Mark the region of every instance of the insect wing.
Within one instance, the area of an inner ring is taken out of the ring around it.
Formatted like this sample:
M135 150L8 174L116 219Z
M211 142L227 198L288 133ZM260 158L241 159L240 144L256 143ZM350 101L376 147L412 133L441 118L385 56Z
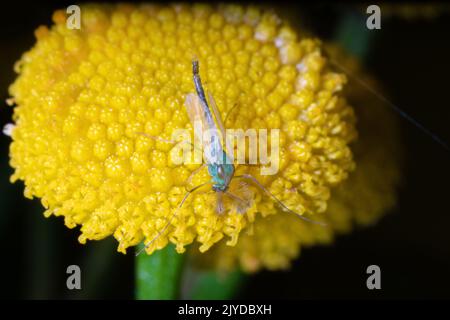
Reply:
M186 109L191 122L194 128L194 133L196 142L203 146L204 157L205 157L207 163L223 163L223 149L222 147L220 133L215 123L211 121L208 121L206 116L208 112L210 113L209 109L204 105L196 94L191 93L186 96Z
M240 180L237 185L235 183L230 191L225 191L231 203L230 204L236 211L236 213L242 214L246 212L252 204L253 200L253 193L250 189L248 184Z
M222 140L225 136L225 129L221 119L220 113L218 109L214 99L211 93L209 91L208 94L209 102L215 118L215 120L222 136Z
M227 146L226 141L226 133L224 124L223 124L221 116L214 99L211 93L209 92L208 91L208 96L210 105L214 115L216 123L219 129L221 134L221 138L222 148L224 147L222 146ZM228 157L227 161L233 162L233 150L228 150L227 148L226 153L227 151L227 157Z

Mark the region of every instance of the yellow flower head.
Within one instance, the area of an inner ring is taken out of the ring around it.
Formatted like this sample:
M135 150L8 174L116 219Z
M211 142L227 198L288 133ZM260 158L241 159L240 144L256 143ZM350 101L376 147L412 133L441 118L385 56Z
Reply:
M280 170L276 175L260 176L258 166L238 166L237 173L250 173L290 208L315 220L323 219L333 189L341 184L355 167L349 145L356 137L354 112L343 97L341 91L346 81L344 75L330 71L318 40L301 37L273 13L253 7L192 5L157 6L151 5L86 5L81 8L81 30L66 28L66 14L58 10L53 17L55 24L50 30L43 26L36 30L37 44L15 65L19 76L9 90L15 101L13 139L10 150L11 164L16 170L11 180L24 180L26 198L39 197L46 209L45 215L63 216L69 229L81 225L79 241L98 240L113 234L118 241L120 253L142 241L150 242L170 222L169 226L147 249L148 254L173 242L178 252L183 253L186 246L196 241L202 253L219 242L239 248L240 259L251 271L261 265L271 268L285 267L298 253L300 244L330 238L330 228L304 223L296 216L283 210L260 189L252 187L248 195L251 205L243 214L231 205L222 216L216 213L214 193L202 191L194 193L181 208L177 208L186 192L188 178L198 166L174 164L169 155L173 145L141 134L170 139L174 130L191 127L184 105L186 95L194 90L191 65L193 57L199 59L204 86L213 95L223 120L234 105L225 126L232 128L280 128ZM206 171L202 170L194 175L190 185L197 185L210 179ZM252 241L259 249L251 249ZM240 189L236 182L231 188Z

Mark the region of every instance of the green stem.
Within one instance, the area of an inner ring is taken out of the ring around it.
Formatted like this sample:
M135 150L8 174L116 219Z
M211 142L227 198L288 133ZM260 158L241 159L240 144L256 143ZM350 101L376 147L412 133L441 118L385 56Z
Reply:
M178 254L173 245L170 245L165 248L155 252L151 255L148 255L144 252L136 257L136 299L141 300L157 300L174 299L178 298L179 290L179 285L183 263L183 254ZM140 245L137 250L141 249L143 245Z
M241 271L237 270L227 273L219 272L212 270L197 270L188 268L185 275L185 281L183 285L183 291L182 296L184 299L205 300L220 300L233 298L239 290L245 280L245 276Z

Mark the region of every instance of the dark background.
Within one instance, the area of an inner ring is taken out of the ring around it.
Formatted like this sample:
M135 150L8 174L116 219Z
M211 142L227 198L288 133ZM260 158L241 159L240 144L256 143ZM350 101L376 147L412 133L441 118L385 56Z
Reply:
M403 180L397 205L377 226L355 231L347 236L340 236L332 246L305 249L289 272L261 272L248 278L238 297L247 298L450 298L450 243L449 186L449 152L407 121L400 119L405 151L405 164L402 172ZM0 297L18 299L133 298L133 280L134 256L116 253L116 241L112 238L83 245L77 243L78 231L65 228L62 218L43 218L43 209L38 200L30 201L23 197L23 184L19 182L13 185L8 182L12 170L8 163L9 137L1 136L0 141L0 272L2 287ZM407 19L398 16L384 17L382 12L382 29L375 32L365 66L385 86L389 99L444 140L450 141L450 105L449 101L450 55L450 13L442 11L432 19L423 18ZM8 97L7 88L14 79L13 64L35 41L33 31L41 24L51 25L51 15L54 10L74 3L27 3L17 1L2 5L0 24L0 126L11 121L12 109L3 102ZM340 16L347 13L364 14L363 7L356 4L342 5L281 3L282 7L291 13L291 19L298 19L322 39L333 39ZM81 265L83 290L75 292L66 289L66 267L72 264ZM369 291L366 287L366 267L372 264L380 265L382 273L382 290Z

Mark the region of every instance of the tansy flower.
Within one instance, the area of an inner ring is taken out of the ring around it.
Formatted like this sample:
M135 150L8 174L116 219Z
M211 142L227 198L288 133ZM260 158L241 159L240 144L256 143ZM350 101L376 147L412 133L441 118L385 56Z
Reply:
M179 204L186 192L188 178L198 166L174 164L169 155L173 145L141 134L170 139L174 130L191 127L183 103L187 94L194 91L191 63L194 56L199 60L206 89L212 93L223 119L237 105L225 124L231 128L280 128L280 170L276 175L260 176L258 166L239 165L238 173L250 173L290 208L315 220L327 219L327 205L335 203L330 197L355 168L350 144L356 137L354 112L341 93L347 77L330 70L318 40L301 37L273 13L255 7L191 5L156 6L152 5L86 5L81 8L81 30L66 29L66 14L58 10L53 17L55 24L51 29L42 26L36 30L37 44L14 66L19 76L9 89L15 103L11 150L11 164L15 170L11 181L24 180L26 198L39 197L46 209L45 215L63 216L69 229L81 225L79 241L98 240L114 234L120 252L143 241L150 243L170 221L170 226L146 249L149 254L172 242L181 254L190 243L197 242L202 253L220 242L235 248L244 269L255 270L262 266L273 268L285 267L298 254L300 243L314 243L331 239L330 227L303 224L298 217L282 210L258 188L250 188L250 207L243 214L230 205L224 215L218 215L215 208L215 195L207 192L194 193L180 209ZM191 184L196 185L211 179L204 169L194 175ZM347 210L345 206L334 210Z

